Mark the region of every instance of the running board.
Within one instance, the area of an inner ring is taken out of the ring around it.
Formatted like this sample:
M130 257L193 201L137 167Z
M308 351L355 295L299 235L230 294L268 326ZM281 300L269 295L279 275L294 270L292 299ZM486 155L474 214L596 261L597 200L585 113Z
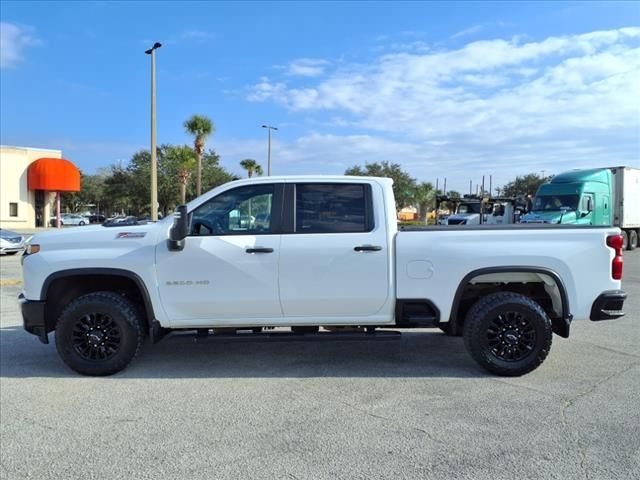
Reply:
M267 341L276 342L299 341L383 341L400 340L401 336L401 332L397 331L377 331L369 333L365 332L328 332L306 333L280 332L274 332L252 333L253 332L230 334L225 333L205 334L201 330L196 336L196 340L210 341L223 343L242 342L263 342Z

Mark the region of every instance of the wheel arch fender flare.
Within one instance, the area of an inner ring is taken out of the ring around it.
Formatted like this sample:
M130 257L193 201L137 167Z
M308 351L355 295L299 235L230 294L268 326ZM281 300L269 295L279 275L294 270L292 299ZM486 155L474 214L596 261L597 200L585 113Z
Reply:
M43 283L40 295L41 300L46 300L49 289L54 282L63 278L87 276L99 276L115 278L119 277L131 280L138 289L141 295L146 316L147 322L147 327L150 328L155 318L153 306L146 284L140 276L134 272L126 269L110 268L76 268L57 271L49 275Z
M465 275L460 282L456 290L453 301L449 322L459 329L459 324L457 320L459 309L465 289L472 279L481 275L507 273L533 273L547 276L555 283L559 293L561 302L561 318L553 324L554 333L568 339L570 323L573 317L570 311L570 305L566 287L560 275L554 270L544 267L523 266L517 265L515 266L507 266L487 267L474 270Z

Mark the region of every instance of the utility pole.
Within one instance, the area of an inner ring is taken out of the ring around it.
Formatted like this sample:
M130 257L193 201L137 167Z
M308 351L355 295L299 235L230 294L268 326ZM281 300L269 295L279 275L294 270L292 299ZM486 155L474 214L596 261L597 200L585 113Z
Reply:
M158 221L157 175L157 163L156 140L156 92L155 69L155 50L161 47L161 43L157 42L152 47L144 52L151 56L151 163L150 167L151 173L151 221Z
M272 130L278 130L278 128L273 126L267 125L262 125L262 128L266 128L268 131L268 159L267 172L267 176L271 176L271 142Z

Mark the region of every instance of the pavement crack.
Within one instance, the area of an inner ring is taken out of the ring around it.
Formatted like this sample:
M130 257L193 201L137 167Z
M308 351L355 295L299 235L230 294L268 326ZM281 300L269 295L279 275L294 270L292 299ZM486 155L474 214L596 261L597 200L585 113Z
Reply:
M532 387L526 385L522 385L495 378L492 379L495 382L510 386L521 389L524 389L528 391L531 391L546 397L555 398L554 395Z
M56 428L46 424L46 423L39 422L28 418L22 418L22 421L33 426L37 426L47 430L54 431L58 430Z
M622 375L633 368L638 366L640 363L633 363L623 369L613 373L598 381L593 384L587 389L568 399L565 399L561 409L561 419L562 423L570 433L574 440L580 456L580 466L584 474L585 480L592 480L587 465L587 455L585 446L581 436L578 430L573 428L568 418L567 413L568 409L572 407L577 401L591 394L601 385L613 379Z
M378 419L395 422L401 429L406 430L413 431L417 431L424 434L429 439L434 442L443 443L439 439L434 437L431 433L426 430L413 426L405 426L400 424L400 421L394 418L386 417L380 415L374 414L364 409L348 403L343 401L339 401L339 403L355 410L363 413L368 416Z
M360 408L354 405L343 401L339 401L339 403L355 410L363 413L369 416L380 419L392 421L395 419L387 417L386 417L374 414L362 408Z
M622 351L607 347L595 344L590 342L584 341L580 342L577 343L579 343L588 345L595 348L603 350L621 355L626 356L637 359L640 359L640 355L638 355Z

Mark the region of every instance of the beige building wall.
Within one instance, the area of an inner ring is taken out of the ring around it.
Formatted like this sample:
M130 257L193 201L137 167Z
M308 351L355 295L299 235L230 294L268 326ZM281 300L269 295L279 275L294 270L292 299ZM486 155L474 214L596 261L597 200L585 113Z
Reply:
M0 228L19 230L23 228L31 229L35 227L35 192L28 190L27 177L28 166L34 161L42 157L55 158L62 158L62 152L58 150L43 149L24 147L0 146ZM51 194L46 191L44 202L44 223L47 227L51 214ZM17 212L12 212L12 204L17 204ZM14 217L12 213L18 213Z

